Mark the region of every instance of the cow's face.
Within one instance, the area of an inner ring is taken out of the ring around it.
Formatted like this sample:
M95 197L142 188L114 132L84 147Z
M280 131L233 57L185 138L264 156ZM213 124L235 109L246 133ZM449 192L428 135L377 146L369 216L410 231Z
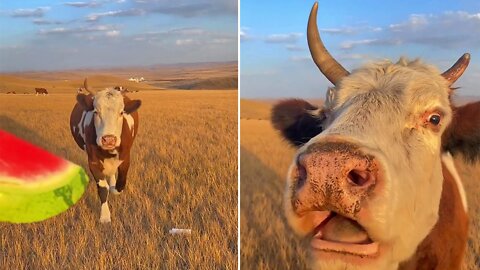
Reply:
M290 224L299 234L311 236L312 256L322 269L332 269L331 263L337 259L358 268L356 261L374 261L376 265L391 266L411 256L420 242L424 239L437 220L443 178L440 157L441 135L451 119L451 111L448 96L449 86L436 70L417 62L402 61L396 64L382 63L360 69L344 79L330 94L330 99L323 109L315 110L313 106L305 110L311 117L311 121L302 120L301 123L310 123L314 127L297 130L299 138L311 138L298 151L294 158L287 178L286 201L286 211ZM284 104L277 107L277 114L287 111ZM321 128L315 136L310 132L317 127Z
M396 269L399 263L412 256L420 242L426 237L438 219L438 212L443 182L440 147L442 134L451 121L452 115L449 98L451 80L448 73L441 74L434 68L417 61L409 62L403 59L397 63L383 62L370 65L350 73L340 69L333 71L331 67L338 63L324 63L330 54L316 55L309 34L309 44L315 61L327 78L335 84L335 88L329 89L324 107L319 109L302 100L288 100L274 107L272 117L274 125L286 138L299 147L288 173L285 197L285 209L287 218L294 231L307 239L314 269ZM468 54L453 70L463 72L464 68L460 63L468 62Z
M96 133L96 144L104 150L113 150L121 145L121 135L125 114L131 114L139 108L141 104L139 100L129 100L124 97L121 92L114 89L107 89L96 93L93 97L80 94L77 96L77 100L89 111L93 114L93 120Z

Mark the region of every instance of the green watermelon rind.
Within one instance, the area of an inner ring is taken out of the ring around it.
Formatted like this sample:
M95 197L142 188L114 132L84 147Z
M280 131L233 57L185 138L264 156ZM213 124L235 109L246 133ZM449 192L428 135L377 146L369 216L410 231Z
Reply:
M54 177L60 177L60 179L55 179L54 184L49 186L44 183L39 189L35 189L28 185L24 188L17 186L0 189L0 222L23 223L27 223L41 221L61 213L65 211L79 200L85 191L88 184L88 176L82 168L76 165L71 164L70 168L65 172L59 174Z

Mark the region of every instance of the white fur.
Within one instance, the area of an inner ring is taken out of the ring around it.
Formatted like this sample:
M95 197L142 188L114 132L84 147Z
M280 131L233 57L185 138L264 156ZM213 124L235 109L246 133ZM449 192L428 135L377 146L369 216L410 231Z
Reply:
M132 136L133 134L134 120L132 116L129 114L124 114L124 117L127 122L129 128L132 132Z
M112 135L116 137L116 147L120 146L121 142L121 136L123 121L122 113L124 109L123 97L121 93L114 89L107 89L96 93L94 100L94 107L97 113L95 114L94 119L95 128L97 136L96 141L99 146L102 146L102 136Z
M101 209L100 222L103 223L107 223L111 222L111 216L107 201L101 205Z
M452 155L448 152L447 152L442 155L442 160L444 164L447 168L453 177L456 183L456 185L460 194L462 202L465 212L468 212L468 208L466 194L463 184L456 168Z
M121 194L120 193L120 192L116 190L116 175L114 174L109 177L109 182L110 186L109 189L110 193L114 194L115 195Z
M109 186L107 181L103 179L101 179L100 181L99 179L98 185L101 187L108 188Z
M103 168L102 174L109 176L115 175L118 169L118 166L124 161L117 159L119 158L111 158L109 159L105 159L102 161L101 161Z

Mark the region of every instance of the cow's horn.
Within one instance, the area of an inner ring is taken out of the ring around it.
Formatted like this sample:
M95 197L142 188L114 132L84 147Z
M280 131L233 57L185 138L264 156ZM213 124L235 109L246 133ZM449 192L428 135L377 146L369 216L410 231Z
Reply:
M325 47L320 37L317 25L317 16L318 4L319 3L315 2L312 8L309 18L307 30L307 38L308 44L313 60L320 70L325 76L329 81L335 85L344 77L349 75L348 71L332 57Z
M89 89L88 87L87 78L85 78L84 83L84 87L86 91L93 95L95 95L95 92Z
M470 55L469 53L465 53L459 58L453 66L443 73L442 74L443 77L448 81L450 86L463 74L467 67L470 61Z

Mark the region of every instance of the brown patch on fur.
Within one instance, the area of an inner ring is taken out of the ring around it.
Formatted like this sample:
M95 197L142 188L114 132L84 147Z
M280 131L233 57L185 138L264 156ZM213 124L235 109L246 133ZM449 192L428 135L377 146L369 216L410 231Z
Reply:
M475 102L459 107L453 109L453 118L451 123L445 131L442 137L442 147L443 151L449 151L454 155L461 152L467 161L474 162L480 159L480 102Z
M312 113L319 108L304 100L298 99L289 99L279 103L272 108L271 119L273 125L275 129L279 130L286 139L295 146L299 146L309 141L313 137L321 133L323 129L322 122L325 118L322 110L319 115L313 115Z

